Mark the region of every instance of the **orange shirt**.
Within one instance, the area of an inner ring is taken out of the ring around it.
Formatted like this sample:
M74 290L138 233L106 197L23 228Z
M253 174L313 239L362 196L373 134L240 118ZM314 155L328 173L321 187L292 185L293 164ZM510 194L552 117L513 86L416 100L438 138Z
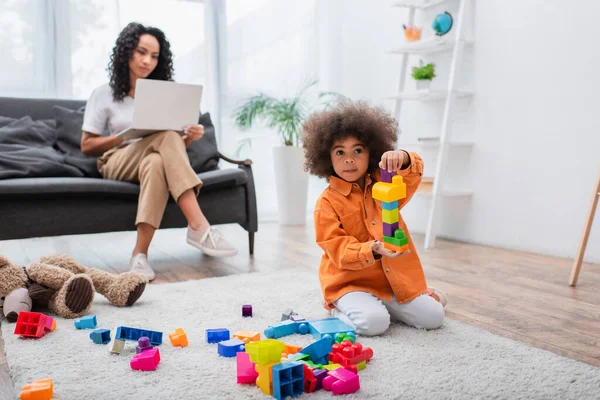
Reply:
M403 229L409 240L410 254L391 259L386 257L376 260L370 247L375 239L383 242L382 215L382 207L381 202L372 198L372 185L380 179L380 172L365 176L365 191L361 190L358 184L354 184L334 176L330 176L330 186L319 196L314 213L314 221L317 244L324 250L319 269L319 276L327 310L334 308L333 303L348 292L359 291L368 292L381 299L391 300L393 294L399 303L404 303L412 300L425 292L427 286L422 266L411 237L400 214L399 219L399 228ZM399 200L399 210L411 199L420 184L423 170L423 163L418 154L410 152L411 163L407 169L398 171L403 178L406 185L406 198Z

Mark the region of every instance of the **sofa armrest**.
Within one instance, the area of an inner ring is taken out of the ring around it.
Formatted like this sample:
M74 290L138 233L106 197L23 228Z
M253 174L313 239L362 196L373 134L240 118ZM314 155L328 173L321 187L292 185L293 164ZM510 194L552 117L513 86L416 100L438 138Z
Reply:
M250 165L252 164L252 160L248 159L242 161L236 160L234 160L225 156L219 152L218 154L221 159L232 164L239 165Z

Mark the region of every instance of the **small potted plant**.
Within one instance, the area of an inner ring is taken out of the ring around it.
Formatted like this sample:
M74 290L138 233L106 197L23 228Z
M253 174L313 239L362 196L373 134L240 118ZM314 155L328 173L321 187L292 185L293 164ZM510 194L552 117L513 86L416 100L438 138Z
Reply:
M425 65L421 59L418 66L413 67L412 71L412 75L416 82L417 86L417 90L428 90L430 87L432 79L436 77L435 72L435 65L431 63L426 64Z

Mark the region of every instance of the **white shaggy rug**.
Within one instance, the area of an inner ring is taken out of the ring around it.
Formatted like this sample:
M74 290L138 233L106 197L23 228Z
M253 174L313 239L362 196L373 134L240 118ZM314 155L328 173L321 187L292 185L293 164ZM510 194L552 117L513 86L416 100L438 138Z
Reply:
M113 336L115 327L120 325L163 331L164 336L159 367L155 372L132 371L128 365L136 348L132 341L127 343L127 354L110 355L106 346L94 344L89 338L89 331L75 330L72 320L57 320L58 328L39 340L23 340L13 334L14 324L2 323L6 357L17 394L23 385L37 379L53 377L56 399L251 399L266 398L256 386L236 384L236 358L220 358L217 354L217 345L205 343L205 329L226 327L233 332L244 329L260 331L279 320L283 310L290 307L307 318L320 318L328 316L323 309L316 274L300 271L286 273L240 275L171 284L151 285L135 307L120 309L110 306L103 297L97 296L92 310L98 320L98 328L109 328ZM507 339L453 320L446 320L444 327L436 331L423 331L396 324L382 337L361 338L360 342L374 349L374 358L365 370L360 372L361 391L345 398L390 399L600 399L600 369ZM169 344L168 333L181 326L188 334L190 345L185 348L174 348ZM312 340L310 336L295 335L284 339L287 344L306 345ZM241 305L248 303L253 304L254 318L241 318ZM311 399L332 398L332 393L322 391L302 396Z

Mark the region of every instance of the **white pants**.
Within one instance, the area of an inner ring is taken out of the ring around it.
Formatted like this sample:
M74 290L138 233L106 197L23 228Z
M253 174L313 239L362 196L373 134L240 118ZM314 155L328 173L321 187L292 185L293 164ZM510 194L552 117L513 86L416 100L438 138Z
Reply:
M356 291L347 293L334 303L336 308L331 311L331 315L338 318L354 328L359 335L370 336L382 334L388 329L391 320L400 321L412 327L423 329L438 329L443 323L445 314L443 306L431 296L424 294L407 303L399 304L394 298L390 301L384 301L367 292Z

